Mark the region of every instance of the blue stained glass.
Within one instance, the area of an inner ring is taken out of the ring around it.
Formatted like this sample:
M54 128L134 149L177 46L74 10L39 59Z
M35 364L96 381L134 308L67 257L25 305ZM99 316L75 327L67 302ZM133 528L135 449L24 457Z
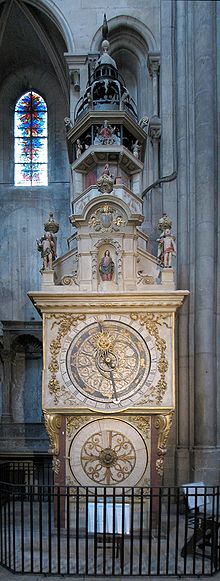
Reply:
M47 165L45 164L33 164L32 169L32 184L35 185L46 185L48 184L47 171Z
M21 111L25 112L33 110L47 111L47 107L45 102L43 98L35 92L29 91L20 98L17 102L15 109L15 111Z
M34 92L30 91L20 98L17 103L15 109L14 125L15 147L15 185L47 185L47 107L45 102L41 96Z

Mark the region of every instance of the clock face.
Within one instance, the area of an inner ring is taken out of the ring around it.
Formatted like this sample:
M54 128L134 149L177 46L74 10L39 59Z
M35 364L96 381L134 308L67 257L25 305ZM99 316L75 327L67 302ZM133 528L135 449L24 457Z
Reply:
M151 385L156 369L156 352L151 339L143 328L134 328L139 327L137 323L127 324L125 316L123 321L112 318L93 320L90 324L80 323L78 331L74 329L66 340L61 353L61 370L65 384L78 398L85 408L85 405L91 409L96 409L114 411L118 408L126 408L138 401L146 390Z

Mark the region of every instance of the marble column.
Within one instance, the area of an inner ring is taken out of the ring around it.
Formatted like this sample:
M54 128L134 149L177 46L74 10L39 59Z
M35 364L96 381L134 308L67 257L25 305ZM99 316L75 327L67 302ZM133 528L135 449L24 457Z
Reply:
M216 422L215 343L215 205L215 142L214 138L216 121L215 116L215 56L214 49L215 27L215 3L211 1L197 1L193 2L194 18L194 51L195 145L195 324L194 328L195 346L194 387L195 411L194 450L193 467L195 480L202 479L209 483L216 483L218 471L216 464L217 460L216 441Z

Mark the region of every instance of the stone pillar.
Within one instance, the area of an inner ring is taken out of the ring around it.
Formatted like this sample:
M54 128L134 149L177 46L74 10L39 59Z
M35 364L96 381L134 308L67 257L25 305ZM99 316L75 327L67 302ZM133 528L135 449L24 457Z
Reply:
M202 479L209 483L216 483L217 472L216 433L216 421L215 348L215 247L214 243L215 221L215 205L214 201L215 189L215 142L214 138L215 130L215 57L213 47L213 41L215 37L215 22L214 17L215 3L211 1L193 1L194 17L194 39L195 135L195 325L194 329L195 343L195 361L194 388L195 408L194 455L194 479Z
M4 370L3 390L2 397L2 416L1 421L5 423L7 423L11 421L11 383L12 361L12 357L11 352L7 350L3 350L2 355Z
M160 59L160 54L158 53L149 53L148 58L148 66L149 72L152 78L153 88L152 88L153 110L153 116L158 116L159 114L159 88L158 90L159 85L159 81Z
M188 229L189 217L188 213L189 201L189 184L188 175L189 167L188 163L189 159L189 121L187 108L188 100L188 94L189 74L192 73L191 67L187 66L188 62L187 53L188 47L187 40L188 36L187 25L187 15L188 7L185 0L180 0L175 4L176 14L176 38L175 51L176 73L176 112L177 119L176 126L178 169L177 185L178 191L178 199L177 226L178 236L177 259L177 272L178 288L189 289L189 234ZM189 310L189 300L186 300L178 315L178 382L177 439L177 460L176 465L177 475L177 485L190 480L189 453L190 434L189 419L189 373L188 369L189 361L189 353L188 342L189 326L188 322Z

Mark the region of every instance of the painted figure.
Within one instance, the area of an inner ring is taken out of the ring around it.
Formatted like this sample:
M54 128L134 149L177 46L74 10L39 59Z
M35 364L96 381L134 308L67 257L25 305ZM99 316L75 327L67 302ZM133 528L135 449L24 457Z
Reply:
M172 260L173 256L176 256L176 250L175 237L171 234L171 230L170 228L166 228L163 232L158 240L158 258L162 266L166 267L167 268L171 268L172 266Z
M99 269L100 274L102 281L111 281L112 279L113 274L114 270L114 263L111 257L110 252L109 250L106 250L100 262Z
M43 258L43 270L51 270L53 267L53 261L55 260L56 256L56 246L54 238L52 233L48 232L46 232L43 237L42 236L40 240L37 240L37 245L38 249L41 253L41 257Z

